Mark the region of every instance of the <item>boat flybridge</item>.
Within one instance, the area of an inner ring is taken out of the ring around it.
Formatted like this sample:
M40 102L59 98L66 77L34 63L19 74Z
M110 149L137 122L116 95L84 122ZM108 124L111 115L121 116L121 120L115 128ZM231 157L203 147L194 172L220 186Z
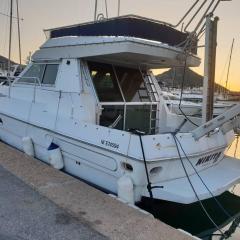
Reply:
M200 60L196 55L196 44L190 48L187 59L182 47L189 35L160 22L135 16L123 16L102 21L46 30L48 39L32 57L32 61L14 82L8 86L0 86L0 136L3 141L39 159L108 191L117 194L131 202L140 201L142 197L148 197L187 204L221 194L240 180L240 161L225 155L225 151L235 138L233 129L237 122L237 116L240 112L240 107L236 106L231 110L204 124L198 119L174 114L169 111L160 88L150 69L176 66L183 66L186 58L186 66L195 67L200 64Z

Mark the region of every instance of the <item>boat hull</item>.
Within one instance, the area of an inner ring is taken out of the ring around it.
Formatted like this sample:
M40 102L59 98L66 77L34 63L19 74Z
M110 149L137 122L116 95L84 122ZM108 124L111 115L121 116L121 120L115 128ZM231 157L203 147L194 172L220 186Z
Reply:
M140 159L134 159L127 156L116 153L70 137L65 136L47 129L36 126L14 118L0 114L2 122L0 129L0 134L1 140L23 151L22 138L28 135L32 140L34 145L35 157L49 164L49 157L48 148L52 141L60 147L64 161L64 170L70 174L82 179L96 186L109 192L117 194L118 188L117 184L118 180L121 176L126 175L132 179L134 186L134 190L135 202L140 201L142 196L150 197L146 187L147 183L146 174L143 161ZM180 158L166 158L163 160L147 161L147 166L153 186L160 186L164 185L168 186L173 181L177 182L186 181L186 176L183 177L184 173L182 168ZM159 189L153 189L155 199L162 199L175 202L188 203L195 202L196 198L192 193L190 197L184 197L178 192L176 187L176 194L170 194ZM223 157L224 148L213 150L210 155L214 155L218 156L214 165L211 161L203 163L203 169L211 168L214 174L214 167L216 167ZM202 165L200 160L205 156L202 155L189 156L194 165ZM227 187L230 187L234 184L239 181L240 175L240 171L237 178L235 173L234 178L228 179ZM129 172L123 168L122 163L126 161L134 167L135 172ZM217 196L227 189L225 185L216 192L212 191ZM189 173L191 176L193 173L186 159L183 157ZM212 196L208 193L204 193L203 200ZM187 196L191 190L187 189L186 196ZM154 172L154 168L158 170Z
M64 161L64 171L89 182L97 185L101 188L103 188L111 192L117 193L117 180L120 174L119 169L119 164L123 158L119 155L108 152L101 149L65 136L58 134L46 129L32 125L16 119L9 117L0 114L3 123L0 129L0 134L1 140L23 152L22 138L27 135L32 139L34 146L35 157L50 165L48 148L52 141L60 146Z

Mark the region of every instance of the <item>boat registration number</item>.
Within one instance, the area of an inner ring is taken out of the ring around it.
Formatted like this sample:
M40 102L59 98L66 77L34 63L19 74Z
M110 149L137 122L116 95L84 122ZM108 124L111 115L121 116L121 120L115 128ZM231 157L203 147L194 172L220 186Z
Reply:
M101 140L101 144L105 146L110 147L115 149L119 149L119 144L111 142L105 140Z

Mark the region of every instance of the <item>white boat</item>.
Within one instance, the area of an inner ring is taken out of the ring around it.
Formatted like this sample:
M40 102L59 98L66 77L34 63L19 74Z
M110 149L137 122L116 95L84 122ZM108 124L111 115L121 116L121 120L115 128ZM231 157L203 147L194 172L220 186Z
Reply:
M171 112L178 114L190 116L200 116L202 111L202 104L196 103L189 101L182 100L180 104L180 100L179 96L177 96L169 92L163 91L162 90L163 97L166 103L166 104Z
M201 109L202 111L203 96L201 93L195 94L197 93L183 93L182 96L183 109L187 103L191 105L192 102L192 107L196 112L196 108L200 109L199 110L197 114L197 115L201 115L202 113ZM225 112L235 105L235 103L234 103L215 101L214 104L213 112L213 116L215 117ZM180 100L180 93L176 93L172 95L176 97L175 98ZM186 113L186 115L191 115L189 116L195 115L195 113L193 109L193 112L189 114Z
M182 56L185 54L176 41L183 41L188 35L160 23L134 16L123 16L98 22L59 28L46 31L49 38L32 57L32 61L14 82L9 86L0 86L0 136L1 140L57 168L62 168L69 173L108 191L116 194L122 191L131 191L133 195L132 202L139 202L143 196L186 204L221 194L240 180L240 161L225 155L225 151L234 139L234 126L237 122L240 111L239 106L201 126L201 119L189 118L200 126L198 128L183 116L172 113L167 106L160 88L150 69L163 67L182 66ZM193 51L187 58L187 66L194 67L200 65L200 60ZM139 34L133 31L143 26L147 28ZM166 30L171 37L170 41L164 38ZM142 136L134 129L144 132ZM191 183L197 194L192 190Z
M235 105L236 104L230 103L216 101L214 102L213 115L214 117L219 115L225 112ZM187 101L195 103L199 103L202 107L203 97L202 95L194 94L184 94L183 97L184 100Z
M16 76L18 76L23 69L23 67L18 64L13 64L10 69L10 70L9 74L8 71L6 67L6 66L1 68L1 65L0 68L0 83L4 82L8 80L8 77L12 82Z

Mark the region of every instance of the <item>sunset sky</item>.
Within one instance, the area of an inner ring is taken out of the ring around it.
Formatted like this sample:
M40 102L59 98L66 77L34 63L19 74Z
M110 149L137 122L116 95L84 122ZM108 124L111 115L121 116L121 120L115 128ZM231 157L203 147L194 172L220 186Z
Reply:
M21 23L23 61L25 60L29 52L34 52L46 39L42 30L48 28L84 22L93 20L95 0L19 0L20 8L20 16L24 19ZM233 0L230 2L222 2L215 14L220 17L218 33L218 40L216 77L216 81L224 85L226 80L227 64L229 57L231 43L233 38L235 38L235 43L229 82L230 89L235 90L240 90L240 25L240 0ZM176 23L195 0L121 0L121 15L130 14L135 14L172 23ZM1 13L7 14L9 11L10 0L0 0L0 55L7 56L8 52L8 17L1 15ZM17 35L17 27L15 19L13 33L14 37L13 46L13 59L18 62ZM108 8L109 16L116 16L117 12L117 0L108 0ZM203 63L199 68L193 69L199 73L203 74ZM99 4L103 6L104 0L99 0ZM199 52L201 58L203 54L201 49Z

